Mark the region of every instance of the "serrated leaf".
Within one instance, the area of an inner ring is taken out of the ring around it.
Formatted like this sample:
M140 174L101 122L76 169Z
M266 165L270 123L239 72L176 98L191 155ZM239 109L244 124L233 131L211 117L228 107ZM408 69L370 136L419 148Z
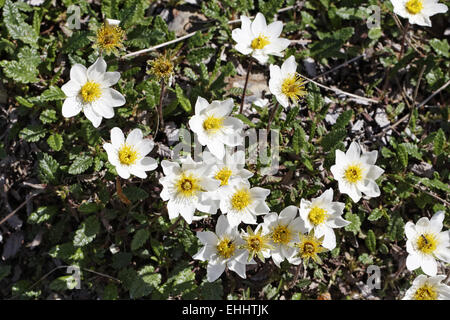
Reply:
M47 139L47 141L48 145L55 151L60 151L62 147L63 143L63 139L61 135L57 133L53 134Z
M292 146L296 154L299 154L301 150L305 147L306 143L306 134L304 130L300 125L296 124L295 123L294 130L294 134L292 139L293 143Z
M30 126L25 128L21 130L19 134L19 138L23 139L29 142L36 142L40 140L41 138L45 137L47 130L42 127L43 126L36 125L32 125Z
M307 97L306 99L308 107L311 111L316 111L320 110L323 106L324 102L324 100L320 92L320 90L318 86L314 83L310 82L308 85L307 93Z
M138 187L134 186L128 186L123 189L123 192L127 198L131 201L136 202L134 201L139 201L147 199L149 196L149 194L144 190Z
M135 251L136 250L142 247L148 239L150 235L150 233L148 230L144 229L141 229L137 231L134 236L131 243L131 250Z
M81 156L77 156L69 168L68 172L71 174L75 175L80 174L84 172L92 165L93 161L92 157L85 155L79 155Z
M183 90L181 88L177 82L175 90L177 98L179 103L182 107L187 113L191 113L192 112L192 108L191 104L189 100L184 94Z
M57 117L56 110L50 109L45 109L41 114L39 118L43 124L46 124L55 122L57 119Z
M440 128L437 132L433 142L434 152L435 155L439 155L443 152L443 148L446 140L444 131Z
M39 100L44 102L46 101L50 101L61 100L66 98L66 96L62 90L58 87L54 86L51 86L47 89L40 95Z
M368 217L368 220L371 221L376 221L380 219L383 215L383 213L382 209L376 208L375 208Z
M370 252L373 254L376 252L376 238L374 233L373 230L370 229L367 233L366 240L365 238L365 243Z
M353 116L353 110L349 109L340 114L333 127L333 129L341 128L345 128L348 124Z
M93 213L97 212L101 209L101 205L98 204L94 202L84 202L78 207L78 211L85 214Z
M402 166L405 168L407 167L408 163L408 154L406 148L403 144L399 144L397 148L397 158Z
M42 206L44 207L39 207L37 210L30 214L30 215L27 220L28 223L33 224L39 224L46 221L50 220L50 218L56 214L58 209L56 206Z
M358 215L356 214L354 214L349 211L345 214L345 220L352 222L348 225L344 227L346 231L349 231L356 235L360 230L361 225L361 221Z
M85 246L94 240L97 234L100 230L100 225L98 220L96 216L90 216L82 223L80 227L75 233L75 235L73 241L73 245L76 247L81 247Z
M448 42L447 39L443 39L441 40L437 39L433 39L429 41L429 43L434 50L435 50L437 54L445 57L448 58L450 57L450 47Z
M57 161L51 156L45 153L42 154L42 159L39 160L38 165L38 173L40 180L44 183L55 183L57 180L57 175L59 167L59 165Z
M347 131L345 129L339 128L335 130L333 130L323 137L321 141L321 144L324 150L325 151L329 151L338 145L338 143L342 141L346 136L347 135Z
M19 4L11 1L7 0L3 7L3 21L9 33L13 39L21 40L25 43L33 45L36 45L38 40L38 35L31 25L26 23L22 15L19 10Z

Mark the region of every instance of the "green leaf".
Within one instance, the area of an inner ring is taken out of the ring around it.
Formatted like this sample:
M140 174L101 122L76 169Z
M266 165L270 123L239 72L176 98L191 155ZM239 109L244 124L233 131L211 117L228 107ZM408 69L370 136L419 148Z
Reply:
M236 114L232 116L239 119L242 121L250 127L252 128L256 127L255 123L254 123L245 116L242 114Z
M97 234L99 233L100 229L100 224L96 216L90 216L82 223L80 227L75 233L75 235L73 241L73 245L76 247L81 247L85 246L94 240Z
M47 141L48 145L55 151L60 151L62 147L63 143L63 139L61 135L57 133L53 134L47 139Z
M338 145L338 143L342 141L346 136L347 135L347 131L345 129L339 128L335 130L333 130L323 137L321 141L321 144L324 150L325 151L329 151Z
M68 275L66 276L62 276L58 278L51 282L49 286L50 290L58 291L71 290L77 287L78 281L73 275Z
M446 140L444 131L441 128L438 130L433 142L434 152L435 155L439 155L443 152L443 148Z
M161 281L161 274L154 272L154 267L150 265L144 267L138 272L130 269L126 269L122 270L119 274L119 278L123 281L125 286L129 289L130 299L137 299L142 297L147 296L151 293L157 288Z
M406 168L408 164L408 154L406 148L403 144L399 144L397 148L397 157L399 161L404 168Z
M134 186L128 186L123 189L123 192L128 199L133 202L144 200L148 198L149 196L149 194L144 190L138 187Z
M30 214L30 215L27 220L28 223L33 224L39 224L48 220L57 213L58 209L56 206L42 206L44 207L39 207L37 210Z
M304 130L300 125L296 124L294 126L294 134L292 139L294 152L297 154L299 154L301 150L305 147L307 143L306 138L306 134Z
M370 229L367 233L366 240L365 238L365 243L370 252L373 254L376 252L376 238L374 233L373 230Z
M57 175L59 167L58 163L52 156L45 153L43 153L41 158L38 162L38 173L40 180L44 183L55 183L57 180Z
M372 40L376 40L380 38L383 34L382 29L380 28L371 28L370 30L369 28L368 37Z
M41 114L39 118L43 124L53 123L53 122L57 121L57 119L56 110L50 109L45 109Z
M384 214L382 209L376 208L375 208L368 217L368 220L371 221L376 221L380 219Z
M25 22L24 17L20 12L18 2L14 3L9 0L7 0L4 5L3 10L3 21L9 33L13 39L20 40L27 44L36 45L38 41L38 35L32 26L31 26Z
M58 87L54 86L51 86L43 92L39 98L39 100L44 102L49 101L62 100L66 98L66 96L62 90Z
M346 220L351 222L350 224L344 227L346 231L349 231L356 235L360 230L361 225L361 221L358 215L356 214L354 214L349 211L345 214L345 218Z
M18 82L23 83L33 83L38 82L37 76L39 73L37 67L41 61L40 57L36 49L27 46L20 48L18 55L18 61L15 60L11 61L5 61L7 60L0 61L0 65L2 66L5 73L7 77L11 78Z
M397 213L392 214L390 219L389 222L386 232L390 240L394 241L398 240L402 240L404 236L404 222L401 216L396 212Z
M92 157L85 155L81 155L76 157L74 161L69 168L68 172L71 174L75 175L80 174L84 172L92 165L93 161Z
M46 135L47 130L42 127L43 126L37 125L32 125L30 126L25 128L20 131L19 136L20 138L25 140L29 142L36 142L38 141Z
M189 100L184 94L183 90L181 88L177 82L175 91L179 103L182 107L187 113L191 113L192 112L192 108L191 104Z
M146 229L141 229L137 231L134 236L131 243L131 250L135 251L143 246L150 236L150 232Z
M339 128L345 128L353 117L353 110L349 109L340 114L333 127L333 130Z
M438 40L440 39L433 39L429 41L429 43L434 50L435 50L437 54L445 57L448 58L450 57L450 48L449 44L446 39Z
M320 92L320 90L318 86L314 83L310 82L308 85L307 94L307 99L306 97L308 108L312 111L316 111L320 110L323 106L324 102L324 100Z
M94 202L84 202L78 207L78 211L85 214L93 213L97 212L101 209L101 205L98 204Z

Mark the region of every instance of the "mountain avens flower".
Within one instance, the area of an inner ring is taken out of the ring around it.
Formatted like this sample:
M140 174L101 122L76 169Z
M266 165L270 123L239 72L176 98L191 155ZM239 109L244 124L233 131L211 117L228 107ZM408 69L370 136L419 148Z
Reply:
M409 23L418 25L431 27L432 25L430 18L432 16L439 13L447 13L448 7L444 4L439 2L439 0L390 0L394 8L394 13L404 18L408 19Z
M102 24L98 29L96 33L95 43L93 47L98 48L101 52L105 52L107 55L112 53L118 56L120 50L124 48L123 42L125 39L125 32L119 27L120 21L112 19L106 19L105 23Z
M430 219L423 217L418 220L415 225L411 220L405 224L405 234L407 238L406 249L409 255L407 256L406 263L408 270L414 270L421 267L424 273L431 276L435 276L437 273L437 265L436 258L450 264L450 230L445 231L441 231L443 227L443 222L445 214L444 211L439 211Z
M244 249L240 248L244 243L239 234L236 227L231 227L225 215L220 215L215 228L215 233L209 231L197 232L197 236L202 244L204 245L193 257L194 259L202 261L208 261L207 272L207 281L212 282L219 278L224 271L226 267L235 272L242 278L246 278L247 253Z
M157 161L150 157L145 156L153 149L154 145L153 141L149 139L144 139L141 129L133 129L126 139L121 129L115 126L111 131L111 143L105 143L103 146L107 153L109 162L114 165L119 176L125 179L129 178L131 174L141 178L146 178L147 176L146 171L157 169Z
M85 115L92 123L94 127L99 127L103 117L109 119L114 117L114 107L125 105L125 99L123 95L114 89L109 87L117 83L120 78L120 72L106 72L107 64L103 58L99 57L94 64L87 68L80 64L75 64L70 71L70 81L60 87L67 97L64 102L62 108L62 113L64 117L72 117L82 111Z
M294 56L291 56L285 60L281 67L274 65L270 65L270 74L269 87L270 91L281 105L286 108L290 105L296 103L307 94L305 87L305 80L296 72L297 66Z
M314 230L312 230L307 234L299 233L299 242L294 244L297 250L297 257L299 257L306 263L311 259L320 265L322 262L318 254L328 250L322 246L324 238L324 236L317 238L314 233Z
M265 258L269 258L271 254L272 245L270 243L270 236L267 231L263 230L262 225L258 225L254 232L251 227L247 226L246 232L241 231L241 237L244 243L241 248L245 249L248 253L248 261L251 261L256 255L263 263L265 260Z
M450 300L450 286L449 286L442 282L447 277L444 275L439 275L431 277L428 277L424 275L420 275L415 278L411 287L407 291L404 296L402 300Z
M167 84L169 82L174 72L174 65L170 59L164 55L159 55L158 57L153 60L148 62L149 63L151 67L148 73L154 75L158 81L163 81Z
M345 204L340 202L333 202L333 189L330 188L323 193L320 197L312 199L311 201L301 199L300 208L300 216L304 222L305 227L308 232L314 230L317 237L325 236L322 246L332 251L336 246L336 237L333 228L341 228L351 223L343 219L342 216Z
M181 215L189 225L194 220L198 220L203 217L193 216L196 210L214 215L218 209L211 197L210 193L218 189L220 182L208 176L211 166L200 162L195 162L189 157L180 160L181 166L176 162L171 162L164 159L161 163L165 176L159 180L163 187L160 195L163 201L168 201L167 207L170 219L173 219Z
M354 202L358 202L361 198L363 193L368 197L378 197L380 194L380 190L375 180L379 178L384 171L384 170L375 165L378 153L377 151L366 152L361 150L360 144L352 142L346 153L336 149L336 158L335 165L331 166L330 171L332 172L333 176L338 182L339 190L341 193L348 194Z
M218 158L223 158L225 154L225 146L234 147L243 144L243 122L239 119L230 116L234 105L233 99L228 99L224 101L214 101L210 104L203 97L198 97L195 107L195 114L189 121L189 125L192 131L197 135L199 143L204 146L207 146L211 153Z
M266 19L262 13L258 13L252 23L247 16L241 16L241 28L237 28L232 31L232 39L237 42L235 49L245 55L251 54L260 64L264 64L268 61L269 55L273 55L282 57L285 54L281 53L289 46L290 42L288 39L282 38L279 37L283 28L283 23L280 21L275 21L268 25L266 23Z
M296 265L301 264L301 258L297 257L297 252L294 246L299 240L299 233L307 232L305 231L301 218L296 217L299 210L296 206L288 206L278 214L273 212L269 213L264 216L264 222L262 225L263 229L270 235L271 243L273 247L271 251L271 256L276 266L280 267L281 262L287 259L289 263Z

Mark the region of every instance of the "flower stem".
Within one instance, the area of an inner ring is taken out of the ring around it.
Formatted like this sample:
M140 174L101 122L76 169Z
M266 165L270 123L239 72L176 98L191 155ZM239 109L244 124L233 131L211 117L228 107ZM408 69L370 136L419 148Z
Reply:
M401 49L398 59L399 62L402 59L405 47L406 34L408 30L410 25L409 20L408 22L407 20L406 25L403 30L403 33L401 45Z
M253 61L251 60L250 60L247 71L246 78L243 91L241 98L241 103L240 107L239 114L242 114L244 103L246 90L247 88L249 77L253 65Z
M278 102L277 102L273 108L268 121L267 129L266 130L268 135L269 129L270 131L271 124L275 116L275 115L277 112L280 105Z
M165 84L164 80L161 80L160 84L161 88L159 103L158 108L159 121L160 125L160 130L164 130L164 123L162 107L163 98L165 91Z

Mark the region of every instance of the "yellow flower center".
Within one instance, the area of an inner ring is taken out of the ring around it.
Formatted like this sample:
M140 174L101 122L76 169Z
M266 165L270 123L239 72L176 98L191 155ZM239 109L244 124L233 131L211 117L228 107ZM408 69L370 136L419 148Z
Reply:
M232 172L228 167L224 167L218 171L215 176L215 180L216 179L221 181L221 186L228 185L228 181L231 175L232 175Z
M239 190L235 192L231 199L231 203L233 208L238 211L242 211L244 209L250 204L252 203L251 195L250 194L249 190L244 188Z
M102 92L100 84L93 81L87 81L82 87L80 92L84 103L91 103L95 101L101 97Z
M181 177L180 177L176 183L176 187L177 191L183 195L185 197L190 197L194 196L197 192L197 191L201 190L198 179L197 179L191 174L187 175L186 173L182 173Z
M281 91L285 96L289 98L293 101L296 102L302 97L306 95L305 86L304 87L304 82L299 74L296 73L289 76L284 79L281 87Z
M360 165L351 165L349 166L348 166L344 173L345 178L348 182L353 183L355 183L361 180L362 180L362 169Z
M433 287L426 283L425 283L422 287L418 288L414 295L414 299L417 300L437 300L437 297L438 295L436 291Z
M119 153L119 160L121 164L126 165L130 165L134 164L139 157L139 153L134 149L134 147L127 144L125 144L120 148Z
M217 244L217 254L223 258L226 259L230 258L233 255L236 248L235 245L232 240L229 239L225 237Z
M97 46L104 50L108 53L119 48L123 47L123 41L125 36L125 32L118 26L112 26L107 24L103 24L97 32Z
M300 234L300 242L295 244L298 249L298 254L296 254L306 261L308 261L311 257L315 262L320 263L321 261L318 255L320 253L326 251L326 249L322 247L323 238L318 239L312 234L306 235Z
M159 80L163 79L166 81L168 81L174 70L174 66L172 62L167 58L165 56L161 56L151 62L151 67L152 65L150 72L156 76Z
M316 226L321 224L325 221L328 216L328 215L325 210L316 206L310 210L310 211L308 215L309 220Z
M437 246L437 241L434 235L425 233L427 234L422 234L417 240L417 246L418 250L425 254L430 254L434 252Z
M261 34L258 37L252 40L251 45L252 49L262 49L266 46L270 44L269 38L268 37Z
M209 116L204 120L203 125L204 130L208 132L209 133L214 133L216 132L223 127L223 118L218 118L213 116Z
M292 238L292 234L288 227L284 225L278 225L278 226L274 228L272 234L272 238L273 242L277 244L279 243L285 245L286 245L290 242Z
M423 8L423 5L422 0L409 0L406 4L406 8L409 13L414 15L417 14L421 12Z

